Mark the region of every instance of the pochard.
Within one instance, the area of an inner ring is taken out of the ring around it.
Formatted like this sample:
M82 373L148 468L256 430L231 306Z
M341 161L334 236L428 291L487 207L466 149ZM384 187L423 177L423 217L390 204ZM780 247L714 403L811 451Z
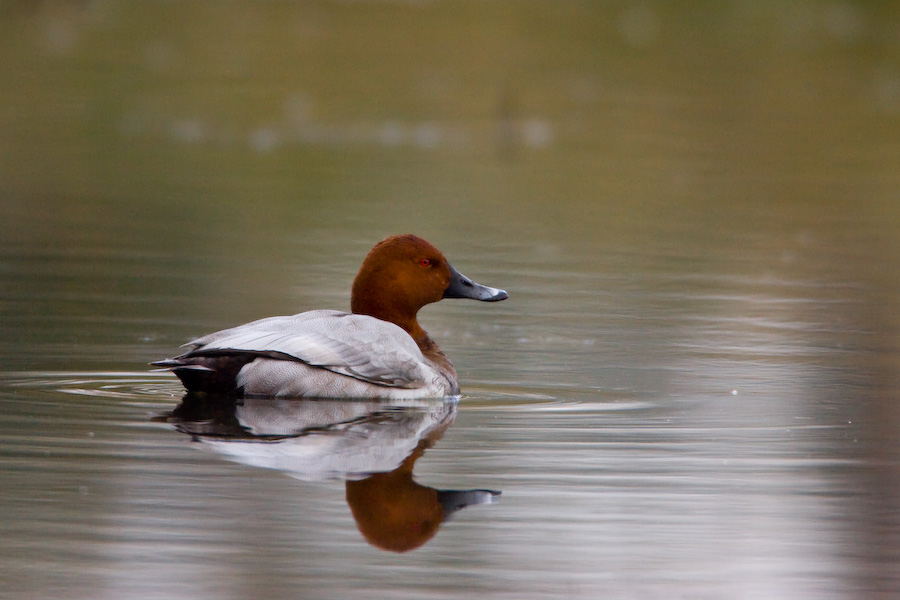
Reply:
M451 362L415 319L420 308L445 298L469 298L490 303L508 298L506 291L477 284L454 269L434 245L415 235L396 235L379 242L366 256L352 286L350 313L333 310L315 310L290 316L270 317L204 336L184 345L190 348L178 357L151 363L174 372L189 391L242 396L405 399L454 396L460 393L457 374Z

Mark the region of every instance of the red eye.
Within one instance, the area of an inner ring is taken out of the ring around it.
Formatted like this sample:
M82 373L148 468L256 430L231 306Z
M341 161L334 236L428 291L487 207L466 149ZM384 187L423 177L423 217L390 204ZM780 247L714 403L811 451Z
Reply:
M429 266L431 263L430 259L426 258L424 258L419 261L422 266Z

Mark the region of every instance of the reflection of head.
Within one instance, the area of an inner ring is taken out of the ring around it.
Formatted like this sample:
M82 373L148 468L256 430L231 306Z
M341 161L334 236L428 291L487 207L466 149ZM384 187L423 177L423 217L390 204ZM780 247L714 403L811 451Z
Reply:
M420 485L413 480L413 466L424 451L443 435L443 427L421 441L412 453L406 457L398 468L388 473L376 473L362 480L346 482L346 498L359 530L369 543L379 548L396 552L405 552L419 547L435 535L443 518L443 505L439 502L437 490Z
M443 519L443 506L439 500L437 490L414 483L411 472L404 472L403 467L391 473L376 474L362 481L346 481L346 493L347 501L359 529L369 543L380 548L396 552L405 552L421 546L435 535Z
M374 474L362 480L346 482L346 498L359 530L369 543L379 548L396 552L404 552L420 547L436 534L441 523L446 520L455 512L467 506L491 502L500 493L486 490L441 491L418 484L413 479L413 465L431 443L431 438L422 441L413 453L394 472Z

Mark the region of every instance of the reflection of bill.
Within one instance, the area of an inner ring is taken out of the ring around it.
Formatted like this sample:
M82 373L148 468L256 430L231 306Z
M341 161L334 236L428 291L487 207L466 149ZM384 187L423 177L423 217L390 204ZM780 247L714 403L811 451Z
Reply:
M404 552L421 546L435 535L441 523L449 518L455 511L470 505L493 502L499 492L484 490L438 490L418 484L413 480L413 464L444 432L440 429L435 437L430 436L420 442L413 452L395 470L385 473L375 473L362 480L346 480L346 497L359 530L372 545L388 550Z
M403 402L389 401L241 399L237 400L188 394L165 420L211 449L237 462L258 467L276 469L305 481L345 480L347 501L362 535L376 547L401 552L419 547L435 535L440 525L455 512L467 506L493 502L500 492L485 490L438 490L415 483L413 476L413 464L441 437L455 419L457 400L436 399Z

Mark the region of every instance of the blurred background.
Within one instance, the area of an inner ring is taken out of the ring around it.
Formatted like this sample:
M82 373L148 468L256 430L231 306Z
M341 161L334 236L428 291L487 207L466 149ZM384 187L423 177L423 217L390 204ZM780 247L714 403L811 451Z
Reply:
M306 584L306 597L362 597L373 584L387 597L454 597L460 590L495 598L614 597L888 598L900 592L900 408L897 403L900 323L900 3L884 1L370 1L168 2L0 0L0 356L4 363L0 448L7 590L22 597L124 597L139 584L154 597L228 597L232 589L283 596ZM174 432L147 419L178 401L178 383L144 374L147 362L170 355L193 336L260 317L318 308L347 309L350 283L363 256L378 239L406 231L425 236L473 280L510 291L510 300L497 306L449 301L423 311L422 322L455 361L465 393L457 423L416 468L435 485L504 488L502 504L463 513L480 524L446 532L404 564L359 545L338 487L299 483L197 455ZM258 527L279 541L273 548L236 530L228 543L249 545L209 560L216 523L256 496L262 485L278 504L300 495L335 507L308 517L262 511ZM233 477L198 491L184 483L183 466ZM314 543L326 528L350 532L324 549ZM112 508L118 516L98 537L96 518ZM208 513L191 503L211 497ZM225 584L206 588L209 572Z

